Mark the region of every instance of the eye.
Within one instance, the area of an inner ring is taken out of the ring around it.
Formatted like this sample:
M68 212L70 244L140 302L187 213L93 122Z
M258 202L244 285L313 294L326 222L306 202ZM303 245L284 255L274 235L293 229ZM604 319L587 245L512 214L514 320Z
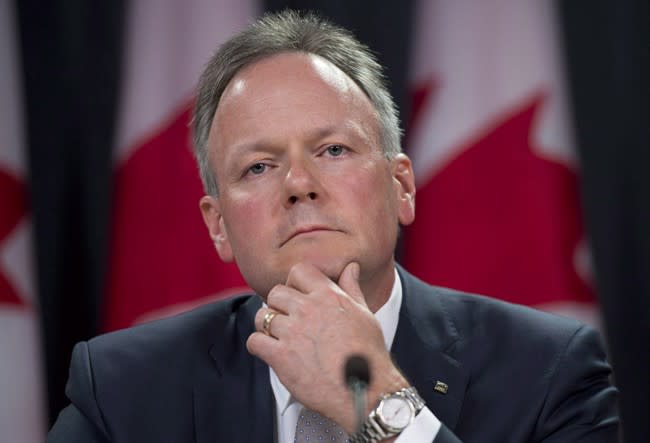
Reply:
M340 145L331 145L327 147L327 151L330 156L336 157L341 156L345 151L347 149Z
M261 174L266 171L267 167L267 165L259 162L254 164L248 168L248 172L253 173L251 174L257 175Z

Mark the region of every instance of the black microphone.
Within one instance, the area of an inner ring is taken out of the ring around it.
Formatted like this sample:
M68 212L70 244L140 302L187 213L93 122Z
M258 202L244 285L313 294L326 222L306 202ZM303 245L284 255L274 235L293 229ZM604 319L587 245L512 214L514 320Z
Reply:
M365 421L365 413L367 397L367 389L370 382L370 372L367 359L363 355L356 354L348 357L345 364L344 371L345 382L348 388L352 392L355 411L356 413L357 432L359 432Z

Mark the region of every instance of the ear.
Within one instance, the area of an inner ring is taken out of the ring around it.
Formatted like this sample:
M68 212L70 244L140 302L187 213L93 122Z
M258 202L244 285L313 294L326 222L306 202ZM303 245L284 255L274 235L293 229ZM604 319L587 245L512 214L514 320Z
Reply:
M393 182L394 183L398 207L398 216L400 224L404 226L411 224L414 220L415 216L415 195L416 191L415 180L411 162L409 158L404 154L399 154L391 161Z
M218 198L206 195L200 199L200 207L204 222L209 232L211 238L222 261L227 262L232 262L234 258L228 237Z

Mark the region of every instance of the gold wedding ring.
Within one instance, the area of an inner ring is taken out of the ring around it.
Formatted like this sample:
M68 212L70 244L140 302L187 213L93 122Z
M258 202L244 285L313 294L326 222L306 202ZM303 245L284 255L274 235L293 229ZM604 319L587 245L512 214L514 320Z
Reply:
M267 335L268 336L272 336L270 329L272 320L278 313L275 311L269 311L264 315L263 320L262 327L263 333Z

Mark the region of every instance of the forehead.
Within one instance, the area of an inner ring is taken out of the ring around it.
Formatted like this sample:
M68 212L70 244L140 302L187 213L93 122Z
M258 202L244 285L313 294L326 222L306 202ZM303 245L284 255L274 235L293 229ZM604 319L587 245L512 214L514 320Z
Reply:
M368 98L358 85L336 66L321 57L312 54L294 52L278 54L258 61L244 68L235 75L223 93L214 117L209 144L230 145L242 137L290 135L300 130L307 130L319 125L351 125L360 127L374 137L377 133L378 123L376 111Z
M220 106L227 105L229 101L234 100L247 93L258 92L257 88L271 89L275 86L279 86L283 83L289 83L296 89L300 89L303 84L309 84L323 90L329 89L333 93L338 93L342 98L353 91L363 93L359 87L339 68L327 60L314 54L295 52L285 52L266 57L243 68L235 75L225 89L220 101Z

